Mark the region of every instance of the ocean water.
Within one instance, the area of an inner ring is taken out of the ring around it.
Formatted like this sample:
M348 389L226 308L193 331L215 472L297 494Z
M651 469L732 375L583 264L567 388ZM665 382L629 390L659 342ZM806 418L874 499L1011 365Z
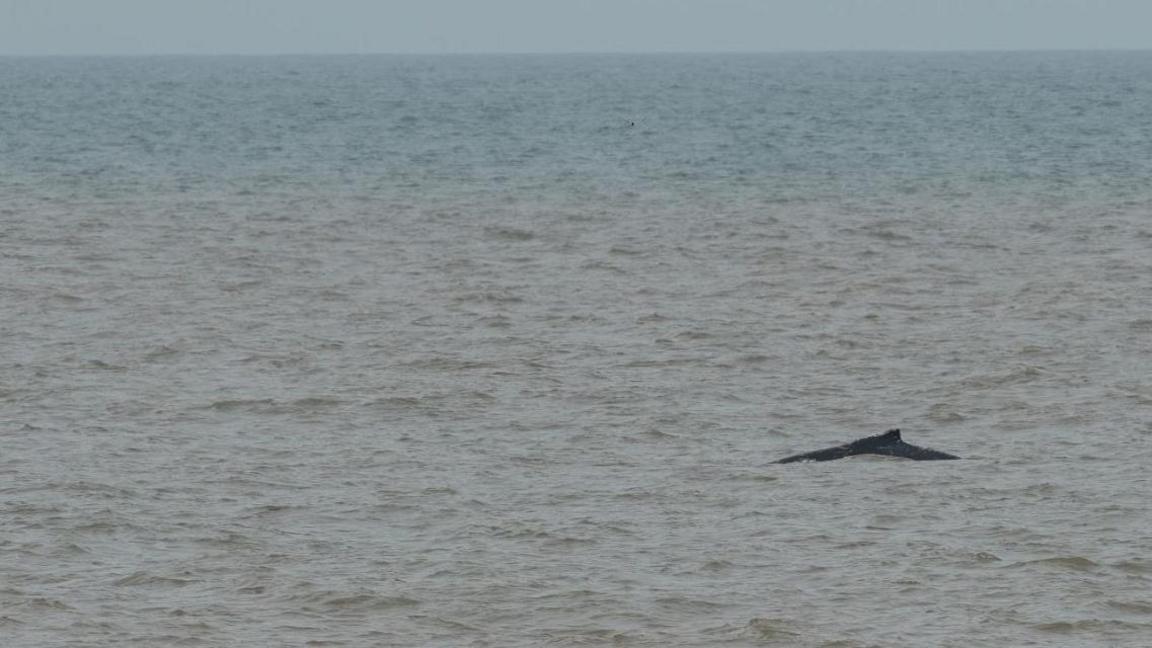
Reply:
M792 647L1152 646L1152 124L1152 53L1056 53L188 58L0 58L0 644L25 648L121 646L788 646ZM827 463L773 465L773 460L893 428L909 441L965 457L949 463L862 457Z

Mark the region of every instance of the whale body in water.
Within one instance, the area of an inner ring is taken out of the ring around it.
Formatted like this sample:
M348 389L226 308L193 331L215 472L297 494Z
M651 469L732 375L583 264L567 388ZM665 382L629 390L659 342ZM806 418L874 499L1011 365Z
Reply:
M786 457L774 463L789 463L801 461L823 461L834 460L862 454L871 454L904 458L916 460L943 460L960 459L960 457L942 452L909 444L903 441L899 429L892 429L883 434L867 437L838 446Z

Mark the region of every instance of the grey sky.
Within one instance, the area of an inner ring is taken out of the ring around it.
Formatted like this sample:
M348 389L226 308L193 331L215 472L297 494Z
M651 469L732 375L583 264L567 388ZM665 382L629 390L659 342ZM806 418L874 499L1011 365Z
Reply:
M440 52L623 52L698 51L1020 49L1152 49L1152 0L0 0L0 54L297 53Z

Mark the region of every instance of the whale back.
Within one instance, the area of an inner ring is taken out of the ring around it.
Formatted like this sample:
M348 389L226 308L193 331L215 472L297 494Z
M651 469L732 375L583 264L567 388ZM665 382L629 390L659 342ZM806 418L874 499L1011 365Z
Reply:
M838 446L787 457L776 462L779 463L791 463L799 461L828 461L863 454L871 454L919 460L936 460L959 459L957 456L909 444L903 441L899 429L891 429L882 434L867 437Z

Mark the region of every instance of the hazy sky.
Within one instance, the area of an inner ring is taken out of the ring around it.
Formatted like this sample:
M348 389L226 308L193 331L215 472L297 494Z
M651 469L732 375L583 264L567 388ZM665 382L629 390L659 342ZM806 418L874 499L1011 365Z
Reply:
M1017 49L1152 49L1152 0L0 0L0 54L491 52L624 52L697 51Z

